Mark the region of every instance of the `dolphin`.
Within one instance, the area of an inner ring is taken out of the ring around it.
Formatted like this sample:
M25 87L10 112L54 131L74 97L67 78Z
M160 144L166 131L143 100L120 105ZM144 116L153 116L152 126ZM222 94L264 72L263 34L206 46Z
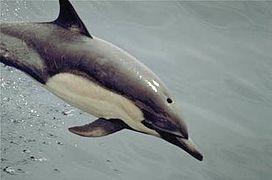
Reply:
M39 82L46 89L66 102L84 111L97 117L98 119L88 124L80 126L70 127L69 131L75 134L86 137L99 137L108 135L119 131L123 129L127 129L158 137L163 139L179 147L197 159L203 161L203 156L197 149L189 137L187 126L175 107L176 103L163 82L147 67L127 52L120 48L106 41L91 35L73 7L71 3L67 0L59 0L60 8L59 16L53 22L45 22L1 23L0 36L0 62L6 65L14 67L26 73Z

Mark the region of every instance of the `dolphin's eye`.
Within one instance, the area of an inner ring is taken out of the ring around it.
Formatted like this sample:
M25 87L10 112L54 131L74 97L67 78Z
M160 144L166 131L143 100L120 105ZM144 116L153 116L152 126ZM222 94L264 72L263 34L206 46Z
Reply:
M171 98L167 98L167 101L168 103L172 103L173 102Z

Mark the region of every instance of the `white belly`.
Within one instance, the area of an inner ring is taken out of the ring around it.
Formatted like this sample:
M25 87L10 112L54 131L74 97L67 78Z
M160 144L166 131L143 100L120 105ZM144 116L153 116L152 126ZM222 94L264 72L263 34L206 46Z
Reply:
M139 131L149 134L153 135L158 136L158 133L144 126L141 122L144 119L142 111L130 100L118 94L108 90L87 79L80 76L69 73L61 73L54 76L47 81L45 88L65 101L74 106L99 118L107 118L105 119L113 118L117 118L122 120L132 128Z

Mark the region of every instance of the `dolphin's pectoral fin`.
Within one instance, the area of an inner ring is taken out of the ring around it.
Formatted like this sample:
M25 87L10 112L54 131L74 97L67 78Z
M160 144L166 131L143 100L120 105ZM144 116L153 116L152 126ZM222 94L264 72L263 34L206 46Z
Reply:
M71 3L67 0L59 0L60 8L60 12L58 18L53 22L64 28L69 29L75 29L79 31L82 34L91 38L92 38L86 27L76 12Z
M77 126L69 128L69 131L75 134L86 137L99 137L108 135L116 132L128 127L124 122L118 119L106 119L100 118L95 121L89 124L88 124L81 126Z

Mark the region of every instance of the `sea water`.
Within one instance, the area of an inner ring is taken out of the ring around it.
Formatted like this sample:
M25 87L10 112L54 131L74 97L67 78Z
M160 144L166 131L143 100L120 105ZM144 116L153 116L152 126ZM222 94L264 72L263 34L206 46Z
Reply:
M92 35L96 36L111 42L128 51L153 70L166 84L175 98L176 103L189 128L189 134L204 155L204 162L199 162L180 149L158 138L126 130L102 138L83 138L70 133L66 128L91 122L96 118L65 103L48 92L26 75L12 68L0 64L1 107L1 179L6 180L68 180L72 179L87 180L93 179L110 180L228 180L270 180L272 175L272 2L200 2L156 2L72 1L73 5ZM54 20L58 16L59 6L57 1L29 1L21 0L15 1L1 0L1 22L20 21L42 22Z

